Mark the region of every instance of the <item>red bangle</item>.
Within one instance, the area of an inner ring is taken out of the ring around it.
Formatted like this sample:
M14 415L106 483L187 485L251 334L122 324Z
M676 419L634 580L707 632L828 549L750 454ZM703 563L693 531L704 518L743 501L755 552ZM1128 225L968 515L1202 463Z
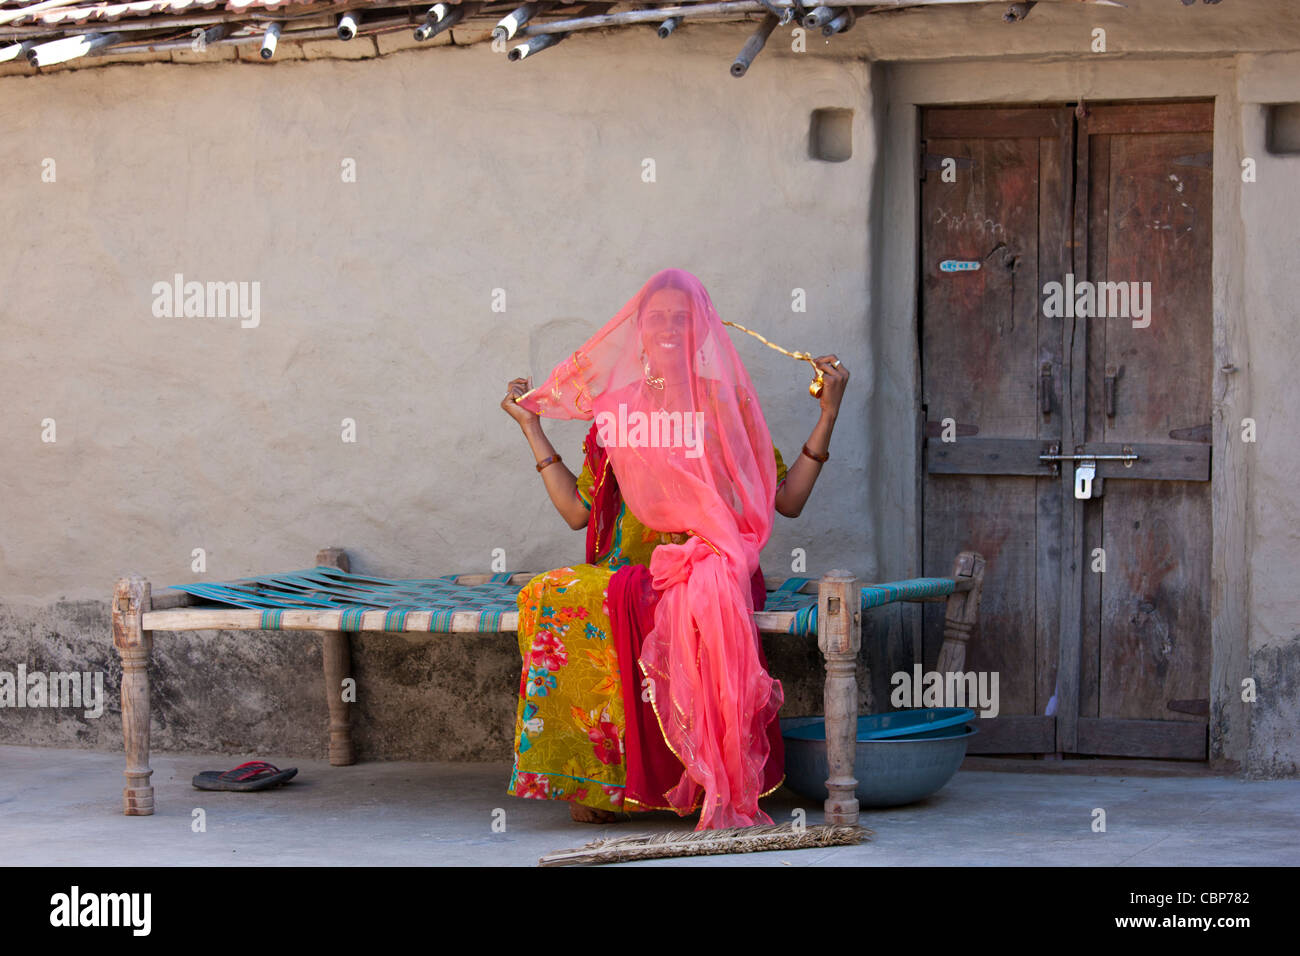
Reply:
M541 461L536 464L536 470L540 473L543 469L551 464L557 463L562 460L559 454L554 454Z
M825 463L829 457L829 453L828 451L820 456L811 452L806 444L802 447L802 453L818 463Z

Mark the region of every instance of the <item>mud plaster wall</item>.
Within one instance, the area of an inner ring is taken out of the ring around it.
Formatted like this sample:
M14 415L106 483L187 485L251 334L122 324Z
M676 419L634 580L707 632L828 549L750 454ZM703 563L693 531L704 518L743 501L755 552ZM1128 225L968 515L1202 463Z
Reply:
M403 52L374 62L298 61L261 66L140 64L0 79L0 166L6 171L3 272L3 493L0 497L0 671L106 670L109 708L95 721L70 710L0 710L1 741L120 749L119 668L108 637L108 600L115 577L134 570L163 585L308 567L321 546L347 547L354 570L399 578L485 570L499 547L510 569L543 569L582 559L583 540L553 512L519 429L497 406L510 377L543 374L617 310L655 270L675 265L701 276L721 313L790 347L838 353L854 374L822 481L800 519L781 518L762 562L768 574L789 573L791 549L806 549L810 574L842 566L873 575L875 546L862 519L871 495L868 418L873 376L867 364L869 178L874 153L867 65L826 55L769 59L740 84L724 72L744 31L686 30L667 59L643 55L655 37L588 37L517 72L483 47ZM155 633L154 748L323 756L326 720L319 639L296 633ZM520 665L514 635L404 637L372 634L355 642L357 748L362 758L508 759ZM806 367L741 336L736 342L759 388L774 440L792 463L816 419ZM152 285L180 273L188 280L260 281L262 320L154 318ZM773 670L787 681L788 713L819 713L823 670L813 641L770 638ZM809 114L822 106L854 109L854 157L838 164L808 158ZM546 430L575 470L585 424L560 421ZM791 312L791 289L807 290L807 313ZM357 183L341 183L341 161L356 158ZM340 441L342 419L356 419L358 442ZM43 158L56 159L57 182L40 182ZM44 418L56 420L56 443L40 442ZM206 574L191 572L193 549L205 549ZM656 161L657 182L642 182L644 158ZM495 289L505 290L505 313L492 311Z
M1300 766L1300 578L1300 499L1295 492L1295 475L1300 472L1300 437L1295 418L1300 406L1300 346L1296 303L1300 301L1300 277L1295 264L1300 244L1300 154L1272 155L1266 148L1266 105L1300 102L1300 54L1244 55L1239 64L1238 87L1241 103L1242 156L1256 160L1256 181L1242 187L1242 219L1245 224L1245 311L1249 319L1249 374L1257 439L1248 452L1255 459L1252 476L1249 544L1251 593L1250 673L1258 684L1258 700L1250 706L1250 745L1247 768L1261 775L1295 774Z

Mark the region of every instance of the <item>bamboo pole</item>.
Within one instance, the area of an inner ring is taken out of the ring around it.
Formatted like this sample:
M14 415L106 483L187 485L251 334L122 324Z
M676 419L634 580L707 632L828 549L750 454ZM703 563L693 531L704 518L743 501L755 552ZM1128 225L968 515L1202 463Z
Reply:
M318 18L318 16L278 18L266 16L260 13L248 12L238 13L214 10L210 14L201 16L160 16L112 21L111 28L114 33L146 31L154 31L177 28L207 26L223 23L242 26L275 21L287 25ZM19 25L0 30L0 41L35 36L44 36L56 34L69 35L80 33L102 32L107 27L103 21L79 24L55 25Z
M547 12L555 4L548 2L530 2L522 5L500 20L492 31L492 40L506 40L513 39L526 24L539 14Z
M468 2L459 4L438 3L429 9L423 24L414 31L414 38L418 41L425 41L475 15L483 4L479 2Z
M66 37L34 46L26 51L27 60L34 67L45 67L60 64L79 58L108 45L116 39L114 35L103 33L92 33Z
M110 47L91 54L92 56L104 54L132 54L146 52L161 52L190 49L193 39L178 39ZM292 31L282 31L281 38L288 42L296 42L337 38L336 27L326 27ZM388 20L363 24L359 35L369 36L406 29L410 26L410 18L395 18ZM236 46L261 44L264 36L258 32L246 35L226 37L209 45L216 46Z
M11 61L21 57L25 59L29 50L35 45L36 41L30 40L25 40L11 45L0 48L0 63Z
M275 22L269 24L265 32L260 53L262 59L268 60L273 57L282 29L279 23Z
M198 47L199 51L205 50L207 46L225 38L233 32L233 26L229 23L218 23L204 30L197 39L199 40Z
M666 6L645 10L633 10L529 25L519 32L525 36L548 32L568 32L585 29L594 29L676 19L727 18L731 16L749 13L770 13L769 5L755 0L723 0L721 2ZM914 6L963 5L978 4L991 5L991 0L841 0L836 5L842 7L877 8L882 11ZM1118 0L1045 0L1058 3L1084 3L1106 6L1126 6ZM769 0L770 5L780 9L795 7L795 0Z
M566 33L547 33L526 38L524 42L510 49L506 58L512 63L554 46L570 35Z
M706 19L726 21L746 14L770 12L769 7L794 9L794 0L721 0L721 2L690 4L599 14L527 25L518 31L517 36L654 23L660 37L667 37L686 19ZM337 4L296 17L273 17L250 11L214 11L207 16L141 18L138 22L114 21L113 32L120 32L181 27L205 26L224 22L241 23L274 21L286 25L300 19L311 19L326 13L369 9L376 4L355 3ZM102 24L68 24L67 26L19 25L0 32L0 42L102 32ZM839 0L836 7L849 7L872 13L915 7L977 4L989 4L999 0ZM70 0L58 0L53 5L41 4L0 14L0 25L50 9L72 5ZM286 31L281 35L294 39L318 39L331 37L333 30ZM1076 2L1104 6L1125 7L1119 0L1038 0L1042 2L1065 3ZM144 44L130 52L185 48L185 43L177 42L167 48L157 44ZM221 43L245 43L251 41L243 37L222 39ZM360 29L359 33L367 35L388 31L386 27L380 30ZM476 5L469 3L447 4L453 10ZM466 11L459 16L461 21L477 14ZM409 24L409 16L396 22ZM381 21L386 24L394 22L392 18Z
M832 19L833 13L830 7L824 5L820 5L805 13L799 24L806 29L813 29L818 28Z
M682 22L680 17L671 17L667 19L658 27L657 34L661 39L667 38L676 28Z
M724 0L722 2L667 6L644 10L633 10L532 25L524 28L521 33L526 36L546 32L560 32L650 23L665 24L669 20L675 20L679 24L686 19L723 18L751 13L768 13L767 7L756 0ZM793 7L793 0L774 0L776 7Z
M568 32L550 32L537 34L526 39L525 42L512 48L506 56L509 61L514 62L551 47L568 37ZM597 2L587 4L577 11L576 18L582 18L606 13L617 4L610 2ZM545 12L556 4L541 4L537 13ZM496 39L503 27L499 24L493 31L493 38ZM510 17L500 23L505 24ZM521 21L521 26L528 21Z
M771 13L767 13L735 59L730 68L731 75L738 78L743 77L747 72L754 59L764 47L768 38L779 22L779 18Z
M856 18L852 8L844 7L838 15L824 26L822 30L823 35L828 37L840 33L847 32L854 25Z

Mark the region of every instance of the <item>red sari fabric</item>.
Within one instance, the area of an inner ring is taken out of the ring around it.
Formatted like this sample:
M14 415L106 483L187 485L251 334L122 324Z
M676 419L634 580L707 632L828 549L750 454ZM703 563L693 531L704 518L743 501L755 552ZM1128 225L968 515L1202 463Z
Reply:
M645 636L655 627L655 610L661 593L654 589L649 568L635 563L620 568L610 579L607 596L612 634L619 664L625 715L624 759L627 772L624 808L675 810L666 794L679 783L684 766L667 744L638 664ZM611 469L607 469L607 452L596 440L597 429L594 423L587 436L588 464L595 479L592 491L593 503L587 529L586 562L593 565L610 547L623 501ZM767 727L769 753L763 776L763 794L773 791L783 780L784 753L779 721L775 716ZM751 593L755 611L765 607L766 584L760 567L751 579ZM765 671L767 663L760 639L757 654Z
M586 563L593 564L610 549L614 538L622 505L622 497L612 470L607 468L608 454L603 444L597 441L598 430L597 425L593 424L584 442L589 466L594 479L592 490L593 502L587 525L586 546Z
M684 768L666 742L652 702L643 683L645 679L638 665L643 639L655 625L654 615L660 594L652 587L652 575L645 565L632 564L622 567L612 576L608 589L608 603L612 636L618 658L625 717L624 755L626 771L624 807L631 811L637 803L644 809L675 810L666 794L678 784ZM776 789L783 780L784 752L778 717L773 717L767 727L769 751L763 774L762 793L767 794ZM750 581L755 611L765 606L766 585L760 568ZM766 671L767 663L760 639L757 649L759 659Z

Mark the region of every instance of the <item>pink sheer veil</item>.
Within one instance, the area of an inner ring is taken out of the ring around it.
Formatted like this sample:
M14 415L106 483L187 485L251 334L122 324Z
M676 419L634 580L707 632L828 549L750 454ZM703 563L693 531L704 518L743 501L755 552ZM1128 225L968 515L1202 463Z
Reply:
M689 812L704 792L698 830L772 822L757 805L769 748L766 729L783 702L782 686L761 667L750 583L773 527L776 478L771 438L750 379L701 281L686 270L666 269L654 275L622 309L518 404L546 417L594 420L628 508L648 527L663 532L688 532L685 543L657 546L649 564L654 586L662 594L640 658L665 740L685 769L668 798L681 813Z

